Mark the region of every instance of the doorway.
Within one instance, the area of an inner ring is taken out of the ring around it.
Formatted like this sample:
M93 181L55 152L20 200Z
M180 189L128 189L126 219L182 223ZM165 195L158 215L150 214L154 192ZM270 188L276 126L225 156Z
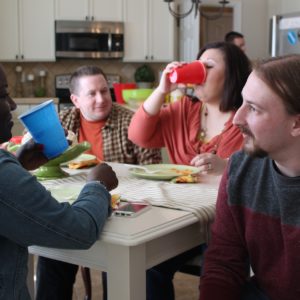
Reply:
M210 42L219 41L223 41L226 33L233 30L233 7L228 7L224 8L224 11L221 17L217 18L212 18L220 12L220 8L213 6L206 6L202 5L200 9L204 14L209 16L209 18L203 17L200 13L200 23L199 21L200 31L199 29L200 35L199 41L200 43L200 48L206 44Z

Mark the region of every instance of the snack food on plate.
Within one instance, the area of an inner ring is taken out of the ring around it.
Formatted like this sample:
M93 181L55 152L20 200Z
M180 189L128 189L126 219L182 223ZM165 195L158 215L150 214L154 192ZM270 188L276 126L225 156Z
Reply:
M199 181L198 177L190 175L182 175L184 176L180 176L173 179L172 182L177 183L195 183L199 182Z
M112 209L117 209L120 202L121 197L120 196L119 194L112 194L111 197L111 205Z
M89 167L93 166L98 164L99 162L97 158L93 158L95 159L85 160L70 162L68 165L68 167L71 169L77 169Z

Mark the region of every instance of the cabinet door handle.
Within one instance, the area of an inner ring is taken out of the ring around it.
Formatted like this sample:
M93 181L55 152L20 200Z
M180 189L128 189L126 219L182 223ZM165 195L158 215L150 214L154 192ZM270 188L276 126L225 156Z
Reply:
M18 59L18 55L15 55L15 58Z
M152 56L151 54L151 60L155 59L154 58L153 54Z
M94 16L92 16L91 18L92 22L94 20Z
M146 61L148 58L147 54L145 57Z
M88 21L89 19L88 15L87 17L86 15L85 20Z
M21 59L24 59L24 55L21 55Z

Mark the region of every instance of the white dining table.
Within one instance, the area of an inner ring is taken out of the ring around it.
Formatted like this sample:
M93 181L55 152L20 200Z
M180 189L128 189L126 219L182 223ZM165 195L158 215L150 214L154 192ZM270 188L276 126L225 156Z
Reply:
M188 206L186 210L179 200L172 196L172 184L165 182L133 178L128 171L128 165L115 164L111 166L116 170L119 180L119 186L115 191L123 195L129 193L125 196L136 195L142 195L147 198L147 190L152 193L148 200L152 205L151 209L134 218L129 218L113 216L108 219L99 239L89 250L69 250L35 246L29 247L29 253L79 265L107 272L108 300L146 300L146 270L164 261L207 241L209 226L213 218L219 178L212 176L206 176L202 183L192 184L173 184L173 189L178 191L186 190L185 195L193 200L193 196L188 189L198 189L199 193L196 195L199 199L206 198L198 208L198 213ZM162 201L161 207L156 198L161 197L161 192L169 201ZM73 172L71 177L81 176ZM138 197L131 200L145 200ZM135 194L133 190L133 185L137 189ZM184 202L188 202L185 198ZM182 197L179 191L179 196Z

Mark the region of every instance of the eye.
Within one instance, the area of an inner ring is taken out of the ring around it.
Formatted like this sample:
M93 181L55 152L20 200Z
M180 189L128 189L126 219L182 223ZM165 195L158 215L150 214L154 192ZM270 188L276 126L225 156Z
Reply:
M249 106L249 111L254 112L258 111L257 110L254 106L250 105Z

